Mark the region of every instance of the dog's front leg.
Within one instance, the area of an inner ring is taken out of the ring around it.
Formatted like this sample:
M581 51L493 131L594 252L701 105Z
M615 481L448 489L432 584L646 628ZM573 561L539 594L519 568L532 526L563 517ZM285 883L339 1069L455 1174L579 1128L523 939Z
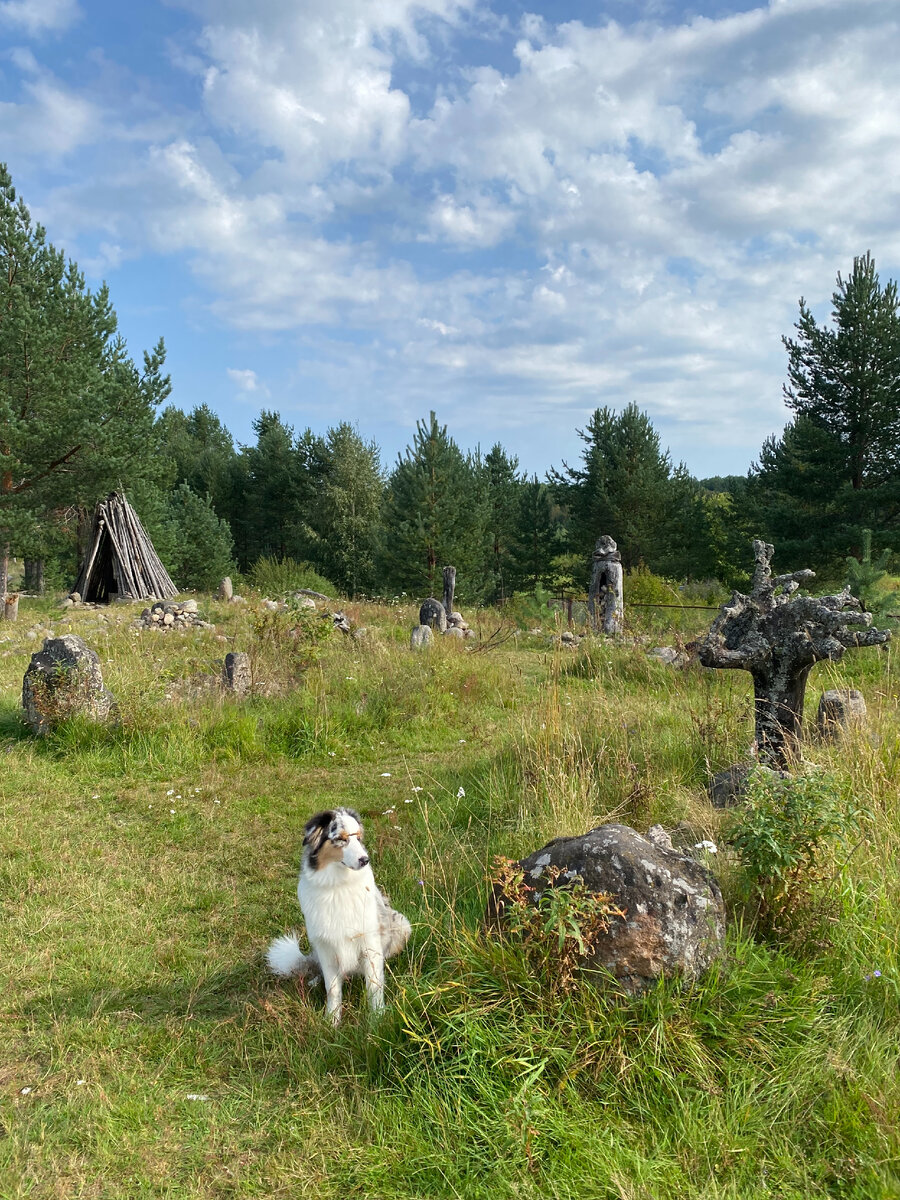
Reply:
M382 1011L384 1007L384 954L378 949L371 947L365 952L363 966L369 1005L372 1012L376 1013Z
M319 952L319 960L327 995L326 1010L331 1017L334 1025L340 1024L342 1005L342 975L337 958L331 955Z

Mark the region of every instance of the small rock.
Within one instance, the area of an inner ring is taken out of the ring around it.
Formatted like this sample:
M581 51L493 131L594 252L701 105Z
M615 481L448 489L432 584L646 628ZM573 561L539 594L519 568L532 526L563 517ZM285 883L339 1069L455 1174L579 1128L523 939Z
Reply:
M867 707L862 693L852 688L826 690L820 698L817 713L816 724L819 735L826 740L839 740L852 725L863 723L867 715Z
M183 613L196 613L198 610L198 601L194 598L188 598L182 603L181 608Z
M708 796L713 807L720 808L732 807L742 802L746 794L749 774L754 771L762 771L774 776L787 777L787 772L780 772L756 761L736 764L714 775L709 781L707 787Z
M432 627L425 625L419 625L413 627L411 635L411 649L418 649L428 646L432 643L433 637Z
M453 626L447 628L442 636L456 640L464 640L465 636L465 631L457 627Z

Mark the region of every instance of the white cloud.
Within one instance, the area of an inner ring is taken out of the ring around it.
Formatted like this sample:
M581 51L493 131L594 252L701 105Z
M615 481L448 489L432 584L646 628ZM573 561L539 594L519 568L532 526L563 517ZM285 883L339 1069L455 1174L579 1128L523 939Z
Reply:
M21 29L30 36L51 32L60 32L68 28L83 15L76 0L1 0L0 5L0 24L7 24Z
M228 376L236 386L240 392L262 395L268 395L268 390L260 381L255 371L248 369L229 368L225 369Z

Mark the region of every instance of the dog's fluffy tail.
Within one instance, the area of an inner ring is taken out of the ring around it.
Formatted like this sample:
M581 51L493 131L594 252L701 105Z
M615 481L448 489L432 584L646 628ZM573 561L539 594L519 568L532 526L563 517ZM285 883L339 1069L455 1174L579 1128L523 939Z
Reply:
M275 975L280 977L305 976L310 973L310 969L312 965L310 957L301 951L297 935L292 933L279 936L272 941L266 953L266 960L270 971Z

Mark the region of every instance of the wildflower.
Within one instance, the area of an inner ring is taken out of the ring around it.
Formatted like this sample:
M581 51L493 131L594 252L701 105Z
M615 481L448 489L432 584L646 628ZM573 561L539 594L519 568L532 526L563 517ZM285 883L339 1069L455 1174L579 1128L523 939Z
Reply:
M176 793L174 788L170 789L166 792L167 797L168 796L172 796Z
M189 1093L185 1096L188 1100L205 1102L209 1101L210 1097L208 1095L202 1094Z
M29 1085L20 1089L20 1095L27 1095L31 1093L33 1089Z
M703 850L713 854L717 854L717 846L711 840L702 840L694 845L694 849Z
M99 798L99 796L100 795L96 794L92 796L92 800L93 798L95 800Z
M459 744L466 744L466 739L462 738L460 739L459 740Z
M410 804L414 802L412 798L405 798L404 801L405 804Z
M76 1080L76 1086L84 1086L87 1080L81 1079L80 1080Z
M425 886L424 880L422 879L418 879L417 881L417 885L421 887Z
M393 815L395 811L395 807L391 806L388 810L383 811L382 815Z
M217 799L213 801L214 805L220 805L220 801Z
M414 793L418 793L422 791L424 789L420 786L414 786L413 785L412 790Z
M328 756L334 757L336 756L336 752L331 751L333 752L328 752Z
M175 815L176 811L175 809L170 809L170 813L171 815Z
M883 973L879 970L875 970L873 974L873 978L880 978L882 974Z
M457 793L457 799L465 798L466 794L464 788L460 786Z
M382 774L381 772L381 777L386 778L390 778L392 773L388 772L383 772Z

